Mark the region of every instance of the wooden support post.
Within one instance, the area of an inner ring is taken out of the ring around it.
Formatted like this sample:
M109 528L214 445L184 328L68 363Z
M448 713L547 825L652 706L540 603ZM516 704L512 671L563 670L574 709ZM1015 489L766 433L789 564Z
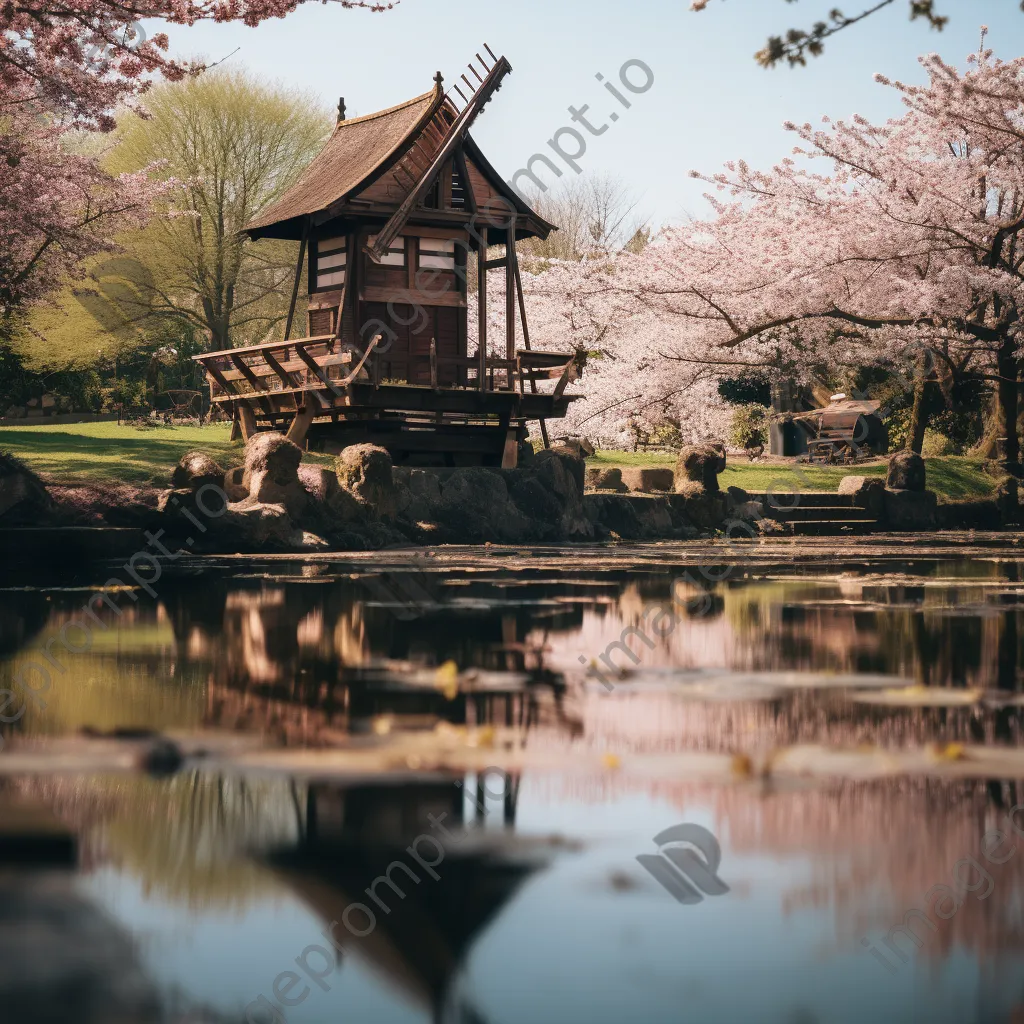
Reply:
M286 321L284 340L288 340L292 326L301 274L306 251L310 219L306 218L303 227L298 258L289 308Z
M516 293L514 266L516 215L514 211L510 213L507 229L505 269L506 361L515 361L516 322L515 317ZM513 370L510 366L506 371L508 388L514 390Z
M487 325L487 282L486 259L486 228L485 228L478 246L478 329L479 391L486 391Z
M345 279L342 284L342 290L338 310L337 321L334 336L336 340L341 341L346 303L349 291L349 281L355 265L355 261L352 256L355 239L354 235L350 233L346 235L346 256Z
M288 439L303 448L309 428L313 421L315 414L315 404L311 401L307 401L306 405L298 410L286 434Z
M242 438L243 442L247 442L256 432L256 422L255 415L251 407L247 401L243 399L237 403Z
M517 293L525 347L527 351L531 351L531 345L519 264L517 250L513 247L511 254ZM539 420L542 438L545 448L551 448L545 419ZM531 374L530 380L532 393L537 393L537 385Z
M430 341L429 353L430 377L431 388L436 391L438 387L437 356L436 347L436 340L432 337Z
M518 458L518 429L512 425L509 413L502 413L499 420L501 433L504 438L502 453L501 468L512 469L517 468Z

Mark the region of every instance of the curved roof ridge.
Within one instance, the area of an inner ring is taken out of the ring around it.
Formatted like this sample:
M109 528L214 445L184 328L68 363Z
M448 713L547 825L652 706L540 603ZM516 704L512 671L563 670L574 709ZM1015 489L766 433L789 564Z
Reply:
M365 122L384 116L392 114L413 105L435 97L437 86L425 93L403 102L372 113L350 118L337 122L332 135L348 126Z
M266 233L268 229L323 210L362 187L386 168L432 116L444 101L442 86L438 82L430 91L386 109L338 123L319 152L285 192L250 221L242 231ZM278 237L298 237L289 234Z

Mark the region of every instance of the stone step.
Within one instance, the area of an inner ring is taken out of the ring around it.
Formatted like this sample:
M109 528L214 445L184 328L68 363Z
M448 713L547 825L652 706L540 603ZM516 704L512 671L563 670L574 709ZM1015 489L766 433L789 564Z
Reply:
M780 522L837 521L841 522L863 520L871 518L870 514L864 509L846 506L827 507L823 506L798 506L794 508L782 509L765 508L763 514L767 518Z
M852 495L840 495L834 492L789 492L773 491L770 495L763 492L759 493L750 492L750 500L761 502L765 507L765 514L774 509L821 507L835 508L840 507L854 507Z

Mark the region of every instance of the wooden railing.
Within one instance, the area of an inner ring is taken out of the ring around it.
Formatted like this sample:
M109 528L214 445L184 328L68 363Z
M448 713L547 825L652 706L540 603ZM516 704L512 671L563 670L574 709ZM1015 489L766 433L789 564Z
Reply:
M582 355L519 350L515 359L488 358L485 362L483 387L480 380L480 362L477 356L439 356L432 338L429 354L404 353L390 360L388 351L377 352L381 336L377 335L362 353L341 350L338 339L333 334L218 351L194 356L209 376L213 403L244 399L262 404L269 412L269 397L307 393L340 395L352 382L363 381L380 388L388 382L382 379L383 367L393 362L407 368L408 386L429 386L434 389L457 388L525 393L525 383L535 392L537 381L556 380L554 396L559 398L567 384L578 377L586 358Z

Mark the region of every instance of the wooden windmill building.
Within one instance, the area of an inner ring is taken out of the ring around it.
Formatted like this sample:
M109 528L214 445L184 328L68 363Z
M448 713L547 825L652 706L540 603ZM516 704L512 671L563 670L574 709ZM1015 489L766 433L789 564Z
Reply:
M245 228L250 237L297 240L299 253L284 340L196 356L208 375L213 402L230 408L245 438L260 429L286 430L293 439L329 452L366 441L387 447L397 463L515 465L517 446L531 420L544 421L564 416L571 398L563 390L582 370L583 355L532 351L515 241L532 237L546 238L554 228L527 205L499 176L467 132L512 67L487 48L490 64L479 56L450 92L443 91L440 72L431 91L378 113L346 120L344 100L331 138L293 186ZM505 301L506 338L487 340L488 270L504 270L499 301ZM303 318L295 310L303 265L308 265L308 307ZM475 296L467 286L467 268L475 262L478 284ZM476 317L478 342L469 344L469 315ZM501 258L487 260L489 246L503 246ZM517 315L525 347L516 348Z

